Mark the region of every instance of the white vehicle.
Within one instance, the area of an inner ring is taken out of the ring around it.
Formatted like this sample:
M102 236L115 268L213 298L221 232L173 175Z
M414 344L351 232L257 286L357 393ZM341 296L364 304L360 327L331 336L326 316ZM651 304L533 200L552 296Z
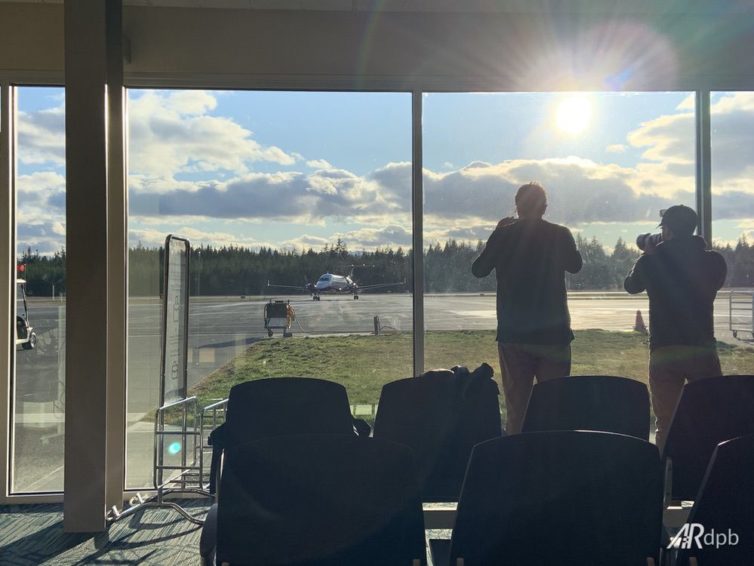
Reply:
M37 341L37 336L29 322L28 317L28 308L25 291L26 285L26 281L22 279L17 279L16 294L17 299L16 304L16 319L15 342L16 346L20 346L27 351L35 348Z

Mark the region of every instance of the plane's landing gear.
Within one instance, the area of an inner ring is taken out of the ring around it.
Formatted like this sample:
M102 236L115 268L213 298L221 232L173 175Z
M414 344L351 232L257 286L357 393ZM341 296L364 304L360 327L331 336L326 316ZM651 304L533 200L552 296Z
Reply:
M312 298L312 300L316 301L320 301L320 296L318 295L313 295Z
M354 295L354 300L358 300L359 298L359 296L355 294Z

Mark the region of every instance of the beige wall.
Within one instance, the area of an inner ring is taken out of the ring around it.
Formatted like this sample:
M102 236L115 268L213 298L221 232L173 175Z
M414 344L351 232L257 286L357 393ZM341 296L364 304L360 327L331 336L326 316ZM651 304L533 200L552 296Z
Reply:
M498 89L506 90L607 89L606 76L619 75L618 89L635 90L754 89L754 23L754 13L696 14L623 14L619 19L601 14L465 13L387 13L374 16L366 12L233 10L161 8L129 6L124 10L124 31L130 42L131 58L125 69L127 83L135 85L162 84L278 88L409 89L417 87L429 90ZM13 77L62 76L63 54L62 4L4 3L0 3L0 75Z
M64 65L63 32L63 5L57 5L0 3L0 76L6 75L13 76L57 74L62 81L62 70Z

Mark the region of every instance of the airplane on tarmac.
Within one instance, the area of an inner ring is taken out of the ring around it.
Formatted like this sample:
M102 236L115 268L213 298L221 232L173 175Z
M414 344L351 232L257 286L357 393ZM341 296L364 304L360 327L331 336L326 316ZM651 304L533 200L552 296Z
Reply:
M360 292L374 290L380 288L395 287L404 285L406 281L394 283L386 283L364 286L358 285L353 279L353 265L349 275L339 275L328 272L320 276L316 282L312 283L307 279L304 286L295 286L271 284L268 279L267 287L274 288L303 290L311 293L313 300L317 301L321 300L320 295L324 293L349 294L353 294L354 300L358 300Z

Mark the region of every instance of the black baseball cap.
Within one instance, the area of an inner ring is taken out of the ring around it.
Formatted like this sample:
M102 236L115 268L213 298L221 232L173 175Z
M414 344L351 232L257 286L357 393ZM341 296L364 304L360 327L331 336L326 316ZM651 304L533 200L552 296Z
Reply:
M674 234L681 235L691 235L695 230L699 221L697 213L690 207L683 205L675 205L660 211L661 219L659 226L665 226L672 230Z

